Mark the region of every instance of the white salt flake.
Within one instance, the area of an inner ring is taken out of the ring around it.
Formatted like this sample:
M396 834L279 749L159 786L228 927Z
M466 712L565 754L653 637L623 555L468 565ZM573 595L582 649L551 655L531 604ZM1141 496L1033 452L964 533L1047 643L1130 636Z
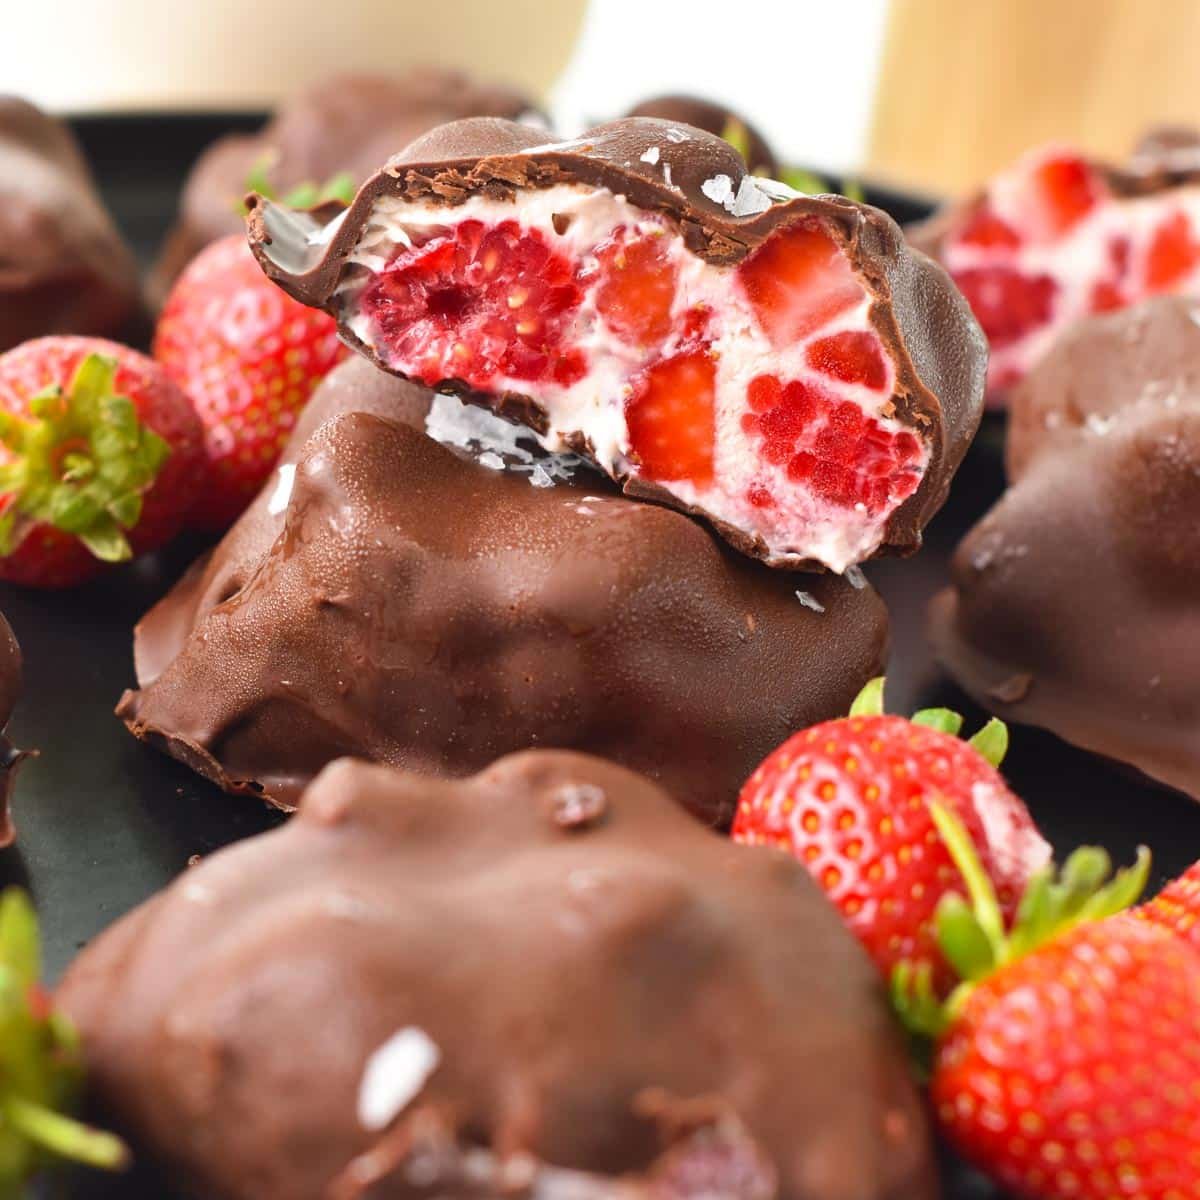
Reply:
M490 450L482 453L478 456L477 460L480 465L491 469L501 471L505 469L505 460L498 454Z
M296 464L284 464L278 468L278 479L275 487L268 502L268 512L272 515L278 515L284 512L288 505L293 488L296 470Z
M795 198L802 193L782 182L765 177L752 177L756 187L770 199L777 202L785 202Z
M664 182L670 187L674 187L671 171L670 163L663 162L662 166Z
M731 209L732 215L740 217L753 215L766 211L772 207L772 199L758 187L753 177L749 176L743 176Z
M540 488L547 488L555 486L555 480L542 464L536 463L529 475L529 481L532 486Z
M357 1112L360 1124L367 1130L376 1131L385 1128L420 1092L439 1064L441 1057L440 1049L422 1029L411 1026L401 1029L373 1052L365 1067L359 1089Z
M660 149L656 146L652 146L643 153L640 157L640 161L653 165L658 163L660 158Z
M845 569L843 576L850 585L856 589L860 590L865 587L867 581L865 575L859 566L855 565L851 565Z
M689 140L689 134L685 131L676 127L669 127L666 133L668 140L677 144Z
M795 594L803 606L817 613L825 613L825 607L809 592L801 590L797 590Z
M724 174L720 174L705 180L701 185L701 190L707 198L731 211L734 203L734 195L731 176Z

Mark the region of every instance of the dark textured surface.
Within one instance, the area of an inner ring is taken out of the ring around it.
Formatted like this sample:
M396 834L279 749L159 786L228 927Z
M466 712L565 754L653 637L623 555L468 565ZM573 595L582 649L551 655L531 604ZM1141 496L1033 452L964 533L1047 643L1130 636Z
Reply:
M133 683L131 627L205 544L179 544L152 562L129 567L78 593L56 596L0 588L0 607L9 617L25 651L26 685L10 731L18 744L40 746L44 756L24 769L15 804L21 842L0 854L0 878L32 886L44 920L50 973L56 978L81 944L176 876L190 857L277 824L280 819L238 797L227 797L179 765L134 741L110 712L122 690ZM1005 772L1060 853L1084 841L1103 843L1120 859L1128 860L1140 840L1156 852L1156 884L1200 856L1200 808L1184 797L1148 786L1042 732L1018 728ZM925 549L914 559L877 561L866 569L891 607L894 646L888 704L898 711L938 702L959 705L973 727L984 718L939 672L925 648L923 630L927 601L947 581L947 561L957 541L996 499L1002 489L1001 426L989 417L957 478L949 503L927 529ZM87 121L79 124L84 145L123 228L146 262L172 218L178 187L192 160L207 142L229 127L254 128L262 118L189 118ZM168 1186L145 1171L132 1179L61 1182L53 1194L78 1200L174 1200ZM948 1165L946 1200L996 1200L997 1193L984 1182ZM908 198L867 191L903 223L928 211Z

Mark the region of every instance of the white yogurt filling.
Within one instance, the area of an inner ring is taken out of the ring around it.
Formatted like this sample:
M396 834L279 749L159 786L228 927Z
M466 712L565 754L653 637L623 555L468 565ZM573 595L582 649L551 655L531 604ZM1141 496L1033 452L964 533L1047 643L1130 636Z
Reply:
M884 413L893 392L894 366L885 353L886 381L878 390L833 379L808 367L804 355L810 341L836 333L873 330L869 322L871 299L865 288L862 302L782 351L771 345L738 281L735 268L713 266L687 251L679 234L661 218L608 191L561 185L521 194L519 205L475 195L456 207L409 203L397 197L381 197L350 260L376 275L388 265L397 246L407 246L472 219L490 226L515 219L523 228L538 230L554 250L585 270L598 264L594 249L622 226L631 235L660 236L678 273L671 326L682 330L684 315L701 305L712 313L705 341L716 361L714 474L710 486L698 487L688 480L663 480L660 484L684 502L763 539L774 560L815 559L838 571L871 555L881 543L887 519L904 497L892 496L880 512L831 503L788 478L786 465L772 465L761 458L762 439L742 429L750 380L767 373L786 384L796 379L853 402L891 434L908 428ZM551 452L563 452L571 434L588 437L598 464L611 475L639 474L632 459L624 405L632 393L630 377L682 347L679 332L652 349L630 344L609 327L596 309L595 287L589 287L565 334L562 344L584 351L589 368L575 384L539 383L497 375L487 384L487 391L534 394L547 411L549 429L538 440ZM352 271L339 296L346 325L359 340L373 348L388 365L407 373L409 365L389 354L371 317L354 303L369 277ZM776 502L771 508L755 507L746 496L755 483L766 486ZM911 468L923 475L928 452L922 441L922 456Z

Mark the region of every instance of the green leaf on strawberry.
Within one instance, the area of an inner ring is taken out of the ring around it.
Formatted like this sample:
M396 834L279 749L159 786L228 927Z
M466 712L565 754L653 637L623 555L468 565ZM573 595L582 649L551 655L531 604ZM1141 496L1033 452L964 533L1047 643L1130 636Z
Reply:
M1098 847L1081 847L1071 854L1059 871L1050 863L1032 876L1021 899L1014 923L1007 929L994 885L963 822L943 805L933 800L929 806L931 817L962 878L968 898L952 891L941 897L936 914L938 944L961 981L944 1002L937 1000L929 972L921 965L901 961L894 969L891 982L893 1006L910 1032L936 1040L955 1020L976 984L1076 926L1118 914L1133 905L1145 889L1151 867L1148 848L1140 847L1135 863L1114 873L1109 855Z
M125 1144L116 1136L87 1126L60 1111L75 1099L83 1075L78 1037L64 1017L52 1009L50 998L40 984L41 960L37 918L25 892L12 887L0 895L0 1197L23 1195L23 1183L36 1171L55 1159L66 1159L109 1171L125 1167L130 1157Z
M10 498L0 521L0 556L10 555L34 526L43 523L78 538L95 557L105 562L124 561L133 555L125 532L136 526L142 513L142 495L152 486L172 450L166 441L138 419L132 400L115 392L116 359L93 352L83 358L66 388L51 385L28 400L28 416L0 410L0 441L9 452L9 460L0 467L0 493Z

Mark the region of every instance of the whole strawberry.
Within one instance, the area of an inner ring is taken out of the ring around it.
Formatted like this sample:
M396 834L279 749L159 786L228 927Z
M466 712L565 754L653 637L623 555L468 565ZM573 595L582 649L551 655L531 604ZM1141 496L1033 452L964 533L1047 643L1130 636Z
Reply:
M191 262L175 284L160 315L154 340L153 355L188 395L204 427L207 476L189 523L196 527L220 531L234 521L268 478L301 410L317 384L344 355L332 317L297 303L264 277L242 237L234 235L209 245Z
M1150 862L1143 850L1136 866L1110 880L1107 854L1090 848L1075 852L1057 879L1045 871L1032 881L1010 934L1003 931L996 895L961 823L942 809L936 818L963 877L970 902L953 895L944 900L937 918L944 951L964 979L943 1005L935 999L928 975L901 966L893 983L897 1008L911 1030L932 1040L930 1095L940 1129L962 1155L1017 1195L1044 1200L1112 1200L1116 1197L1165 1200L1200 1195L1200 954L1188 941L1125 912L1145 884Z
M203 465L202 430L187 398L161 367L147 357L117 343L83 337L48 337L24 343L0 357L0 578L32 586L63 589L80 583L112 564L165 544L180 528L198 492Z
M1200 862L1196 862L1176 879L1167 884L1158 895L1135 910L1134 915L1140 919L1165 928L1192 943L1200 951Z
M935 799L958 815L970 832L999 895L1005 918L1010 920L1031 876L1049 860L1051 852L1021 800L1010 791L996 768L1008 744L1003 724L993 720L969 742L957 738L962 718L944 709L926 710L909 719L882 713L883 679L876 679L861 692L848 717L824 723L792 736L760 765L741 791L732 831L735 841L784 847L805 864L836 905L886 977L902 961L929 964L940 984L951 981L937 943L934 918L941 897L959 884L959 874L933 823L928 802Z

